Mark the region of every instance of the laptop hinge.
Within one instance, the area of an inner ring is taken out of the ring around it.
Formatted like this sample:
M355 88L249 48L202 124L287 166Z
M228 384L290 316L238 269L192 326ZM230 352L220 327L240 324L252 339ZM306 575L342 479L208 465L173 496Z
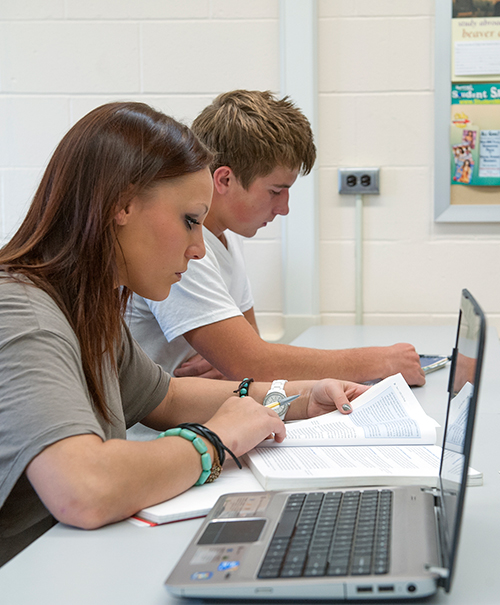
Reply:
M440 490L436 488L424 487L423 488L422 486L421 491L425 493L429 493L435 496L437 496L440 494Z
M439 500L440 494L440 490L436 488L421 488L421 492L432 495L434 498L434 504L436 518L439 514L439 507L440 505Z
M443 535L441 523L441 512L440 490L435 488L422 489L421 490L434 496L434 513L437 538L438 558L442 565L436 565L428 564L425 566L427 570L438 575L439 578L437 584L440 586L444 586L445 582L449 575L449 568L446 566L447 562L445 559L446 546L442 543L445 539Z
M425 566L428 571L432 573L436 573L441 579L445 579L448 578L449 574L449 569L441 567L435 566L427 565Z

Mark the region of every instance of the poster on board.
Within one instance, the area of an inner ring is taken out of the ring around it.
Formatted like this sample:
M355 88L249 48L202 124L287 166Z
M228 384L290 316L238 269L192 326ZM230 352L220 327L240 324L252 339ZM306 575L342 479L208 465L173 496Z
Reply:
M498 81L500 72L500 0L453 0L452 39L452 68L451 81L456 82L479 82Z
M476 84L452 84L450 143L451 177L451 184L482 186L500 186L500 83Z

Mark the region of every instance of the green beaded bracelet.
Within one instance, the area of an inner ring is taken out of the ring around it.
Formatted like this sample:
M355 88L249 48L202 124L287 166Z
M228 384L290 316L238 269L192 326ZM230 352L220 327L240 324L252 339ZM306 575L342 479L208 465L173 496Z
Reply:
M199 478L195 484L196 486L203 485L211 474L212 462L208 449L203 440L199 437L191 430L177 427L170 429L159 434L158 438L169 436L179 436L191 442L201 457L202 471Z
M255 380L252 378L244 378L235 391L232 392L237 393L239 397L244 397L248 395L249 388L250 384Z

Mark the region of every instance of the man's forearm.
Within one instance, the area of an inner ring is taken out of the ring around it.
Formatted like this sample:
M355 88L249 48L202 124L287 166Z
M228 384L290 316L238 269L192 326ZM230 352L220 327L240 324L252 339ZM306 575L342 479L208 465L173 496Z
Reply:
M186 334L185 337L198 352L229 379L241 380L244 376L250 376L258 380L270 381L280 377L292 380L335 378L360 382L382 378L400 371L410 384L424 384L425 378L420 366L418 355L412 345L401 343L388 347L366 347L354 349L328 350L305 348L266 342L257 335L247 321L242 317L237 317L201 327Z

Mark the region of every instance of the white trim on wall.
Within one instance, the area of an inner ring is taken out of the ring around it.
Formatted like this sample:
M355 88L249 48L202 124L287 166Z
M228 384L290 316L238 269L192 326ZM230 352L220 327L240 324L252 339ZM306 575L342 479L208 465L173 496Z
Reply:
M318 170L316 166L308 177L299 177L290 191L290 206L292 210L283 222L282 241L283 293L284 333L283 341L288 342L310 326L319 323L319 269ZM317 72L317 0L280 0L280 94L289 96L310 120L314 133L317 133L318 95Z

